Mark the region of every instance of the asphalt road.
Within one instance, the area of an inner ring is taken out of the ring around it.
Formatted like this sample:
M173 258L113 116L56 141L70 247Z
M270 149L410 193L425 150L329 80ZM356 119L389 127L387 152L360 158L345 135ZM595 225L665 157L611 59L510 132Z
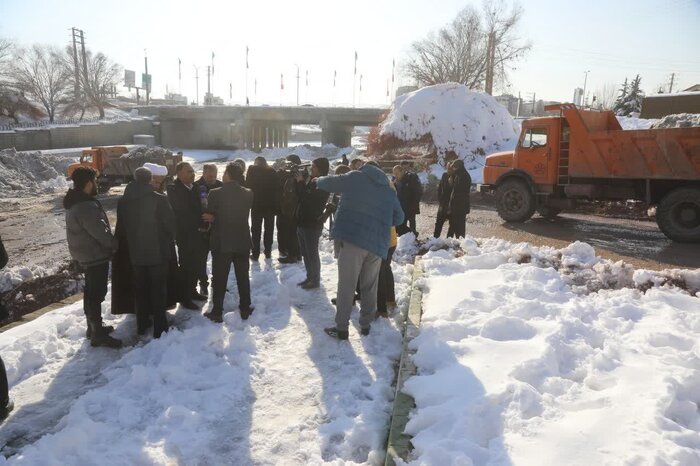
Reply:
M562 248L575 241L587 242L595 248L599 256L616 261L622 260L639 268L658 270L672 268L681 268L694 269L700 267L700 243L688 244L674 243L663 235L654 222L609 218L591 215L575 214L561 214L556 220L546 220L536 215L530 220L521 224L507 224L500 218L488 199L481 199L474 195L472 202L472 210L467 219L467 234L479 238L497 237L513 242L527 242L537 246L551 246L557 248ZM419 236L424 237L433 234L437 204L423 204L418 224ZM447 230L447 224L443 230L443 236Z

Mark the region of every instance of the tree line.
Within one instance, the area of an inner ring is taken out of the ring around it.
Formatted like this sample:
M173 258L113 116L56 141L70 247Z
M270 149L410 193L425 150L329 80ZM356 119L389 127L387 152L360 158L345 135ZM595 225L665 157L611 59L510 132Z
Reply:
M114 93L122 71L121 67L101 52L95 53L86 49L85 54L77 53L69 46L64 49L46 45L36 44L27 48L20 47L5 39L0 39L0 115L10 118L17 122L22 115L35 119L47 118L52 123L58 115L71 118L78 116L82 120L87 110L96 110L103 119L105 115L105 108L109 106L109 99Z

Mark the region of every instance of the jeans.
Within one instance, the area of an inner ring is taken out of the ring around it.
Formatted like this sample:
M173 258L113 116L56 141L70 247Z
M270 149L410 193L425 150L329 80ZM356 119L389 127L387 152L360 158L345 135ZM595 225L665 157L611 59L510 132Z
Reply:
M158 338L168 327L166 315L168 264L160 264L149 266L134 266L134 286L136 305L137 325L140 330L147 328L149 316L153 316L153 334L154 338Z
M319 243L322 231L322 227L312 228L298 227L298 235L301 252L303 258L307 276L307 281L311 284L316 285L320 284L320 271L321 267L319 251Z
M378 278L377 299L377 310L383 312L387 312L387 301L395 301L395 286L393 272L391 266L393 255L397 247L395 246L389 249L386 259L381 261L380 269Z
M260 252L260 242L263 230L263 223L264 225L264 236L263 238L264 252L267 256L271 253L274 234L274 214L270 213L266 213L264 214L253 210L251 213L252 255L255 256L259 256Z
M346 241L341 241L338 262L338 278L336 324L336 329L343 331L348 330L355 291L359 278L361 308L359 321L361 328L369 328L375 316L377 305L377 293L378 279L381 262L380 257Z
M107 292L109 269L109 262L103 263L85 268L84 305L84 312L89 325L102 326L102 312L101 305L105 298Z
M251 302L249 269L250 264L248 255L229 253L221 253L213 252L212 270L213 274L212 280L213 284L213 303L212 314L222 313L224 301L231 264L233 264L237 285L239 297L239 307L242 309L250 307Z

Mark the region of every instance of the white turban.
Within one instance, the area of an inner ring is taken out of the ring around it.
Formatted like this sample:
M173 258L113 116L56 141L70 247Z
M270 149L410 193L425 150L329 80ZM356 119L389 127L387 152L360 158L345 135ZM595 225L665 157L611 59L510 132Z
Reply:
M151 172L153 176L155 176L164 177L168 175L168 171L166 167L164 166L152 163L145 163L142 167L149 169Z

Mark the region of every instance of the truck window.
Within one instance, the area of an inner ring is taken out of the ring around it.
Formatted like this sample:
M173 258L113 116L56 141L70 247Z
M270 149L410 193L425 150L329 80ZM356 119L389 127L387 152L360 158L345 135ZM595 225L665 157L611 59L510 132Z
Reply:
M524 148L539 147L547 145L547 128L532 128L527 130L526 130L521 143L521 147Z

